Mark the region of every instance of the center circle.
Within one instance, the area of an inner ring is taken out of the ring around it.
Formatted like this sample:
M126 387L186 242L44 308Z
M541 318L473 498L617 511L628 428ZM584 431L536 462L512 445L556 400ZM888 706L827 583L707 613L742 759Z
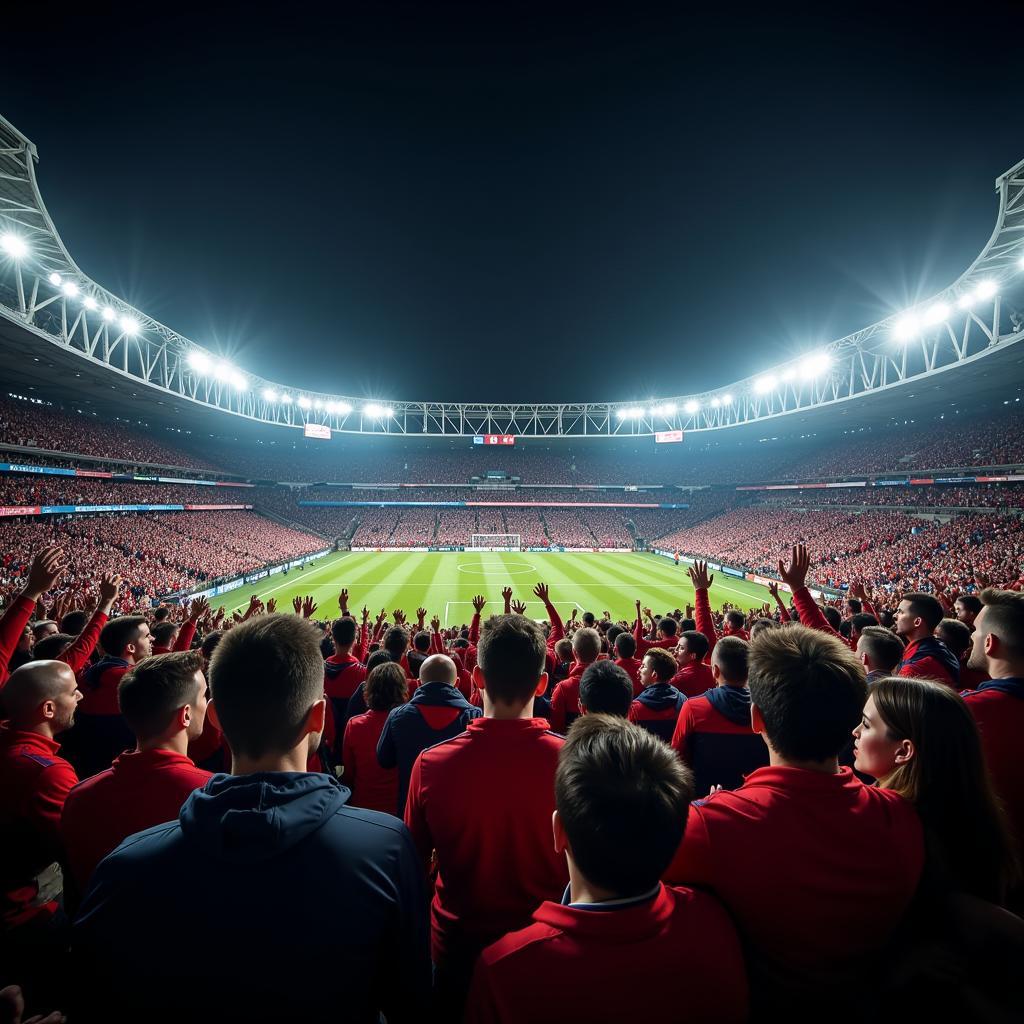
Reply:
M489 567L499 569L510 575L520 575L538 571L535 566L529 563L506 563L499 561L476 563L460 563L456 568L461 572L473 575L485 575Z

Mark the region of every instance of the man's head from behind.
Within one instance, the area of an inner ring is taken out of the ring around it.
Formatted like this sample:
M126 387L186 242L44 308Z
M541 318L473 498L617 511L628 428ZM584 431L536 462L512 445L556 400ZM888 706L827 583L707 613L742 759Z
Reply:
M99 644L108 656L134 662L138 662L152 654L152 639L148 622L143 615L125 615L109 620L100 633Z
M10 720L11 728L35 732L52 737L69 729L73 723L75 708L82 695L78 689L73 670L64 662L36 660L26 663L12 673L0 694L0 717Z
M962 660L966 653L971 648L972 634L970 626L955 618L946 617L941 620L935 630L935 636L944 643L958 659Z
M858 723L867 695L865 671L855 654L840 640L823 632L792 624L784 629L766 631L751 643L749 655L749 684L752 706L752 723L755 731L763 733L770 748L788 762L823 762L835 757L844 749L850 732Z
M207 707L207 685L203 670L203 655L198 651L172 652L144 659L123 676L118 688L118 699L121 713L142 747L184 734L185 739L194 739L202 734Z
M391 627L386 631L382 640L382 648L392 655L393 660L400 661L407 651L409 642L409 635L403 627L395 625Z
M589 665L582 675L579 692L579 702L584 714L600 713L618 716L623 718L627 717L633 697L632 682L623 668L608 660L600 660Z
M331 627L331 635L336 651L340 650L349 651L355 641L357 629L355 620L346 616L334 620Z
M601 639L599 633L593 628L581 628L575 632L572 642L574 653L578 662L585 665L596 661L601 652Z
M154 647L171 648L176 641L177 636L179 632L179 628L176 623L165 620L154 624L150 627L150 631Z
M587 883L615 897L640 896L654 888L671 861L682 838L692 795L692 775L672 749L651 733L615 716L588 714L576 720L560 753L555 783L556 809L554 828L556 850L567 852L571 877L581 876Z
M658 621L657 628L658 635L664 638L676 637L678 630L678 624L674 618L667 616Z
M484 692L485 702L507 708L523 707L547 687L545 634L538 623L522 615L509 614L492 616L482 625L477 650L477 664L473 670L474 683Z
M615 651L616 656L621 659L629 659L635 657L637 646L634 636L626 631L623 631L616 636L614 643Z
M732 636L724 636L718 640L711 657L711 670L716 683L744 687L747 683L749 644L741 638Z
M899 637L891 631L881 626L867 626L860 634L857 642L856 653L868 671L880 671L888 675L892 673L903 656L904 646Z
M1024 675L1024 592L987 588L981 592L982 609L975 619L974 642L968 662L969 667L988 671L993 678Z
M301 746L308 752L317 746L325 722L324 667L319 645L320 633L310 621L294 615L269 615L252 619L225 633L210 662L210 683L216 717L236 758L257 761L289 754Z

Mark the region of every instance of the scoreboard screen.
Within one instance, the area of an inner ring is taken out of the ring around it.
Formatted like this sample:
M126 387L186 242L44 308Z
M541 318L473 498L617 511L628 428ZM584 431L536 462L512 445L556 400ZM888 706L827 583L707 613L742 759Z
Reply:
M304 436L311 438L330 440L332 435L331 429L325 425L308 422L304 424Z
M505 435L491 434L489 435L478 435L474 437L474 444L479 445L514 445L515 441L515 435Z

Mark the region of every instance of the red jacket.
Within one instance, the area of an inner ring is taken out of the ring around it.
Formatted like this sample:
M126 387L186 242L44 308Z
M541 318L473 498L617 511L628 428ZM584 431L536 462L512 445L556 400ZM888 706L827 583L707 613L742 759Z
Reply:
M794 992L811 1004L818 993L849 984L844 972L856 969L863 957L878 952L900 922L916 890L924 860L923 829L914 807L894 792L862 784L848 767L835 774L778 766L753 771L738 790L718 792L692 804L683 841L665 877L667 882L699 885L713 891L730 910L759 976L773 979L760 994L764 1006L793 999ZM756 851L757 871L750 870L752 853Z
M710 667L702 662L692 662L681 669L670 679L670 684L680 690L687 698L700 696L710 689L714 688L716 684Z
M827 633L837 638L852 650L856 651L856 642L844 636L833 628L819 606L818 606L807 587L803 586L793 592L792 597L802 625Z
M9 662L34 611L35 604L27 598L18 596L10 605L0 620L0 686L7 680ZM68 664L76 675L84 668L98 641L99 635L107 621L107 615L97 610L93 614L82 632L57 659Z
M60 747L56 741L36 733L16 730L0 725L0 848L0 929L5 931L39 917L51 917L57 910L61 893L60 874L46 871L61 857L59 824L64 801L78 779L70 763L58 755Z
M640 682L639 674L642 664L642 660L633 657L631 658L617 658L614 663L625 670L631 679L633 690L633 697L635 698L639 695L643 688Z
M61 832L69 866L80 894L84 893L96 865L128 836L164 822L176 820L182 805L192 791L205 785L212 774L199 768L187 757L171 750L156 749L143 752L127 751L116 758L110 768L78 784L66 798L61 819Z
M637 619L634 624L633 635L636 645L635 656L641 659L647 651L653 648L659 648L669 650L674 650L679 640L676 636L660 638L654 641L647 640L643 635L643 629L641 621Z
M184 652L190 650L197 626L197 620L186 619L179 628L177 639L173 647L153 646L151 654L155 655L176 652Z
M372 709L348 720L343 740L342 755L344 770L341 781L352 790L350 805L379 811L393 815L398 803L398 768L387 769L381 768L377 759L377 746L389 713Z
M432 951L435 964L472 962L481 949L509 931L526 926L534 909L546 899L558 899L568 882L566 860L555 852L551 838L551 819L554 808L554 776L563 739L550 731L545 720L476 718L460 735L422 751L413 767L404 816L425 868L436 850L437 878L432 907Z
M567 1024L574 1021L613 1022L738 1022L747 1020L747 983L742 953L735 929L720 904L710 896L690 889L659 886L654 897L611 905L576 906L544 901L533 915L533 923L488 947L478 959L466 1011L466 1024ZM641 972L626 981L623 964L642 965Z

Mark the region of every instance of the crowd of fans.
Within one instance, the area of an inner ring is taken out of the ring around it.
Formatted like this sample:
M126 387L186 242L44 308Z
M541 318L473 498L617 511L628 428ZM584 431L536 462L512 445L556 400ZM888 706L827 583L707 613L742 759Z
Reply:
M888 594L854 583L843 601L817 605L805 583L832 556L789 543L774 567L788 594L769 586L763 608L710 607L714 575L700 560L689 569L695 605L659 616L637 602L632 622L586 612L563 621L547 585L475 598L468 626L443 628L432 608L359 613L360 594L343 589L325 621L309 597L281 615L272 597L228 618L204 601L131 615L129 542L119 565L79 564L78 536L55 524L54 544L7 560L13 590L0 620L0 969L0 1002L9 1021L59 1008L74 1021L330 1019L466 1022L674 1020L753 1021L898 1021L920 1014L995 1022L1014 1019L1022 1004L1024 798L1018 753L1024 722L1024 582L974 569L981 591ZM253 546L252 514L147 519ZM971 559L997 520L970 516L958 543ZM864 513L889 539L901 533L888 513ZM545 607L545 625L521 614L534 598Z
M68 556L68 568L62 579L71 592L89 583L99 571L117 571L123 576L125 589L141 607L161 595L195 587L218 577L241 574L284 559L297 557L324 548L324 539L286 527L248 511L191 511L160 514L122 513L0 520L0 548L4 553L0 567L0 586L7 592L18 586L28 569L30 552L47 543L60 544Z
M3 474L0 478L0 505L15 506L142 504L253 504L256 498L273 489L261 488L151 483L70 477L19 474L15 475Z
M871 487L829 490L816 489L793 492L769 492L765 500L773 504L802 507L839 506L849 507L880 506L911 508L927 507L968 508L1024 508L1024 487L1015 483L1008 484L959 486L953 485L925 485L901 487Z

